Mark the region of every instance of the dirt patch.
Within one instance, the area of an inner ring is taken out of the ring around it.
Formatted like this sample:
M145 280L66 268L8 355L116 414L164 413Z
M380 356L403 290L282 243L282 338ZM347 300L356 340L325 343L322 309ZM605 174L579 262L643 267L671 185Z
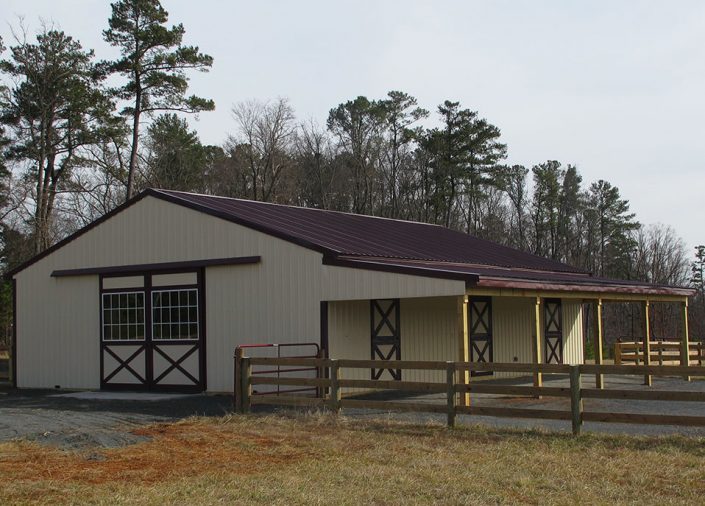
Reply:
M8 480L36 481L57 480L63 482L79 482L85 484L99 484L112 482L148 484L211 473L242 475L262 472L273 466L280 466L297 462L306 455L291 438L278 438L264 437L255 433L235 431L232 424L208 424L197 421L186 421L174 424L160 424L134 430L135 435L148 440L127 447L84 452L71 452L55 448L49 448L30 442L17 441L0 445L0 476Z

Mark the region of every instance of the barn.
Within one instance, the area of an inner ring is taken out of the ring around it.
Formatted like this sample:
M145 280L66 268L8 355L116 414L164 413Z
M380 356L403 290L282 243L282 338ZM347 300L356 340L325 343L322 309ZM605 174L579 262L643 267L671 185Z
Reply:
M227 392L233 389L233 351L238 344L317 342L328 357L337 358L518 362L583 363L585 343L583 316L585 303L592 303L599 315L604 302L641 301L647 313L652 302L681 303L686 320L689 289L596 278L590 273L435 225L150 188L9 273L14 289L15 318L13 352L13 381L20 388L111 389ZM401 371L382 368L357 372L368 378L401 379ZM404 371L405 379L429 380L430 372ZM603 333L598 323L595 334L600 342Z

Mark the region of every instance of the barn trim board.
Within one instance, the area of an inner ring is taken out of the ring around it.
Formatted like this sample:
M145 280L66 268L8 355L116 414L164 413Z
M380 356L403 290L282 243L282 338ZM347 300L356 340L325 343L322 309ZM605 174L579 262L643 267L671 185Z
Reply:
M318 342L329 358L402 357L406 360L486 360L508 362L555 361L578 363L583 361L582 303L635 301L685 304L693 289L600 278L582 270L436 225L150 188L7 274L14 288L13 369L15 385L21 388L109 389L114 388L223 392L233 390L232 352L238 344ZM157 292L181 293L193 289L198 304L157 309L197 311L197 321L185 321L191 339L156 340L157 324L162 331L167 323L153 321ZM104 339L105 323L103 294L120 293L135 292L124 309L118 296L116 313L142 311L123 340ZM431 380L432 372L404 371L404 380ZM397 371L384 370L380 379L394 377Z

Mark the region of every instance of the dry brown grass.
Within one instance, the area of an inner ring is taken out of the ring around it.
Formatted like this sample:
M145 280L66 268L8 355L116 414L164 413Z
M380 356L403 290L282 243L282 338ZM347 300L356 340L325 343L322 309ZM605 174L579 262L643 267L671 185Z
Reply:
M584 435L579 437L530 431L500 430L466 427L450 430L438 425L421 426L387 420L364 421L313 414L305 416L240 416L215 419L191 419L176 424L147 426L138 432L153 438L149 441L127 447L90 453L73 453L25 442L0 443L0 503L136 503L149 504L254 503L277 504L415 504L436 503L469 504L548 504L585 503L702 504L705 491L705 440L689 438L640 438Z

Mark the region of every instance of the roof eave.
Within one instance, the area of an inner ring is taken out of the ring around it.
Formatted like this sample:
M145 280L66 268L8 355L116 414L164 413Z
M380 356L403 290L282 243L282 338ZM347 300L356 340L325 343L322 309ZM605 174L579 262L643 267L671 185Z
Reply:
M389 263L379 263L362 259L358 260L343 259L334 255L324 255L322 261L323 265L385 272L448 280L463 281L470 286L475 286L480 278L477 274L457 272L458 271L435 269Z
M511 289L562 292L583 292L599 294L606 294L621 295L619 294L687 297L695 295L695 289L684 287L673 287L653 285L623 285L616 283L603 283L557 282L488 277L482 277L475 288Z

